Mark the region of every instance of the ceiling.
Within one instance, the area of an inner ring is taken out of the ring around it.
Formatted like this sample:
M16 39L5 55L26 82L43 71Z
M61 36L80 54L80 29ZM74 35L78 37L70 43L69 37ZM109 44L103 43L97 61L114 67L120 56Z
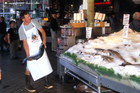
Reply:
M140 0L134 0L132 1L136 4L140 4Z

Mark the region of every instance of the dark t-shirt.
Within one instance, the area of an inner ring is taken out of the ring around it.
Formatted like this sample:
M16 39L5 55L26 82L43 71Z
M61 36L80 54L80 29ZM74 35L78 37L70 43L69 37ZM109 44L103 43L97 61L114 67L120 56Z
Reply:
M53 31L57 31L59 27L58 23L57 23L56 19L52 18L51 23L51 27Z
M0 34L6 34L6 23L4 22L0 22Z
M139 32L140 32L140 20L133 20L130 24L129 28L131 28L131 29L136 31Z
M12 42L19 39L18 32L18 30L16 28L12 29L14 28L10 28L8 31L8 32L10 35L10 42Z

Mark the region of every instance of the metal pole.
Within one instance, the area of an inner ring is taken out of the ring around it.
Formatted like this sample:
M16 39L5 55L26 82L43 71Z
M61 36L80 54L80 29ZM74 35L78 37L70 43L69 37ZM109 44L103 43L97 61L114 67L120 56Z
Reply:
M3 18L4 16L4 12L5 14L4 7L4 0L3 1Z
M31 1L31 11L32 9L32 3L33 5L32 0Z

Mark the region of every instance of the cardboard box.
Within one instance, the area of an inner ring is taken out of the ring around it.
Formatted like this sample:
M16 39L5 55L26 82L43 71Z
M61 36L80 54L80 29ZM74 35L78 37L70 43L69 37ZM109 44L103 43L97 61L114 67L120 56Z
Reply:
M105 22L94 22L94 27L105 27Z

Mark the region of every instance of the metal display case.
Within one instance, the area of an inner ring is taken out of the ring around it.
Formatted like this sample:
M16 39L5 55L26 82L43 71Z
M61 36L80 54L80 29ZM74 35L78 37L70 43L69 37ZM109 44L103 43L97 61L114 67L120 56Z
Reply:
M130 86L130 85L123 84L122 81L119 82L114 79L114 80L104 76L99 76L97 72L98 71L92 71L92 73L89 69L89 71L84 69L85 68L80 66L76 66L76 64L70 59L63 57L61 57L57 56L57 73L62 80L64 79L65 72L66 73L67 73L78 79L90 87L94 90L98 92L98 93L102 93L104 91L101 91L101 88L102 86L107 88L111 90L104 90L107 91L105 92L112 90L120 93L140 93L140 90ZM94 84L94 88L93 86Z

